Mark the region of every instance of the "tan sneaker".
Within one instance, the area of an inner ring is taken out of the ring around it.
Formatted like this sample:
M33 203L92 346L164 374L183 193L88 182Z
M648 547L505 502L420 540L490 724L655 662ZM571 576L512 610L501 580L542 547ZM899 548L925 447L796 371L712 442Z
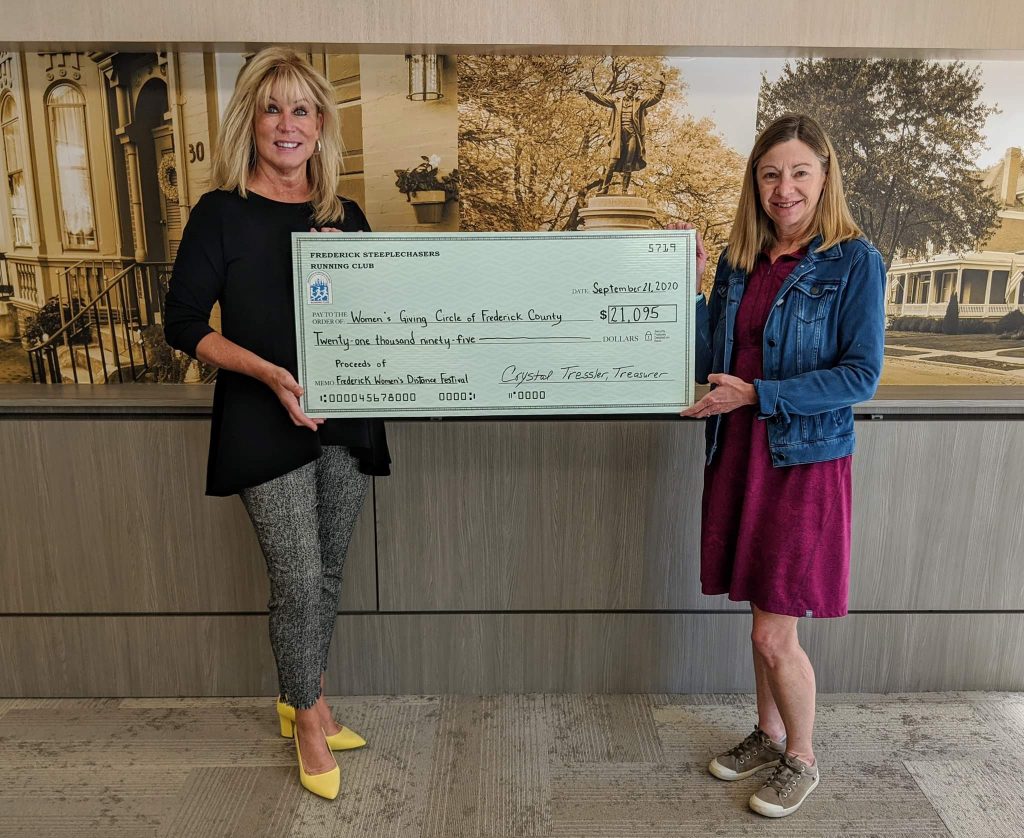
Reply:
M740 744L728 751L715 757L707 768L712 775L722 780L731 781L743 779L765 768L779 765L784 748L776 743L757 726L754 731L743 740Z
M755 813L774 818L785 817L796 811L819 782L819 773L817 765L809 766L797 758L787 754L782 756L781 762L760 790L749 798L749 806Z

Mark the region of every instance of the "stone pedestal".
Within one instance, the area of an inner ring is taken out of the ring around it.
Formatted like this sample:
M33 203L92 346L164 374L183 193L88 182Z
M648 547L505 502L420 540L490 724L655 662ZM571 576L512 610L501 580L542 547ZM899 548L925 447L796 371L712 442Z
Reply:
M612 196L594 196L589 200L586 208L580 210L580 216L584 221L586 231L611 230L648 230L657 226L655 210L651 209L647 200L643 197L623 195Z

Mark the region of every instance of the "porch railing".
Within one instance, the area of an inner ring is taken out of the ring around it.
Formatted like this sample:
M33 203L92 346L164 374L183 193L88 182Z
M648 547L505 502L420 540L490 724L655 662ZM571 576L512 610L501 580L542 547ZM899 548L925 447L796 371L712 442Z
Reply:
M83 259L73 265L56 270L59 295L71 305L73 300L90 301L101 294L106 285L108 279L113 278L134 263L131 259Z
M919 316L940 317L944 316L949 302L917 303L895 303L889 302L886 306L886 313L890 316ZM964 317L999 317L1015 309L1024 310L1024 304L1015 306L995 303L981 304L959 303L959 316Z
M60 329L41 344L28 350L29 361L33 382L59 383L69 379L77 383L95 383L136 381L149 370L149 358L141 333L143 328L163 323L164 291L172 263L133 263L115 274L90 301L79 308L70 302L68 309L72 316L64 322Z
M40 301L39 265L16 258L8 257L9 274L13 280L15 298L23 300L38 305Z

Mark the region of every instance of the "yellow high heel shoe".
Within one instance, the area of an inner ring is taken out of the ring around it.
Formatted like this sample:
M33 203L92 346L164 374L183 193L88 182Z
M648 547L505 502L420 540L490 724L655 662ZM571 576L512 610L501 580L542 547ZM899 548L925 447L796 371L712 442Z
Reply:
M309 775L304 771L298 738L296 734L294 738L298 760L300 781L301 785L312 793L329 800L335 799L340 791L341 774L340 769L336 762L334 768L322 774Z
M343 726L339 732L326 736L328 745L332 751L339 751L360 748L367 744L365 739L355 732ZM287 738L294 737L295 719L295 708L277 699L276 707L279 718L281 735Z

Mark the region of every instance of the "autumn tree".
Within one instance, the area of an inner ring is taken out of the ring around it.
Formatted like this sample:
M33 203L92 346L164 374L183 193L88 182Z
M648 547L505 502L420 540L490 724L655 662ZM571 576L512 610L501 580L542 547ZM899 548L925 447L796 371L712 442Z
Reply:
M470 230L526 230L563 229L571 212L576 190L584 183L600 130L600 118L590 119L568 104L576 98L575 86L586 73L586 59L574 56L460 56L458 63L459 91L459 166L461 177L461 227Z
M762 76L758 106L758 132L783 112L808 112L822 124L835 145L851 210L868 238L879 248L888 265L897 254L917 256L930 252L970 250L991 234L997 222L998 205L982 184L975 160L984 146L983 127L988 116L998 110L982 101L981 68L960 62L884 59L806 59L787 64L775 82Z
M458 59L459 95L459 168L461 176L461 227L467 230L570 230L580 228L579 209L598 191L609 161L609 111L590 102L580 91L589 88L605 95L635 82L644 96L653 94L663 78L668 86L660 103L647 112L646 168L633 173L631 192L648 198L664 222L676 218L691 220L704 233L709 247L711 270L728 236L737 199L744 161L723 142L710 120L695 120L686 111L685 86L678 72L659 57L545 56L463 56Z

